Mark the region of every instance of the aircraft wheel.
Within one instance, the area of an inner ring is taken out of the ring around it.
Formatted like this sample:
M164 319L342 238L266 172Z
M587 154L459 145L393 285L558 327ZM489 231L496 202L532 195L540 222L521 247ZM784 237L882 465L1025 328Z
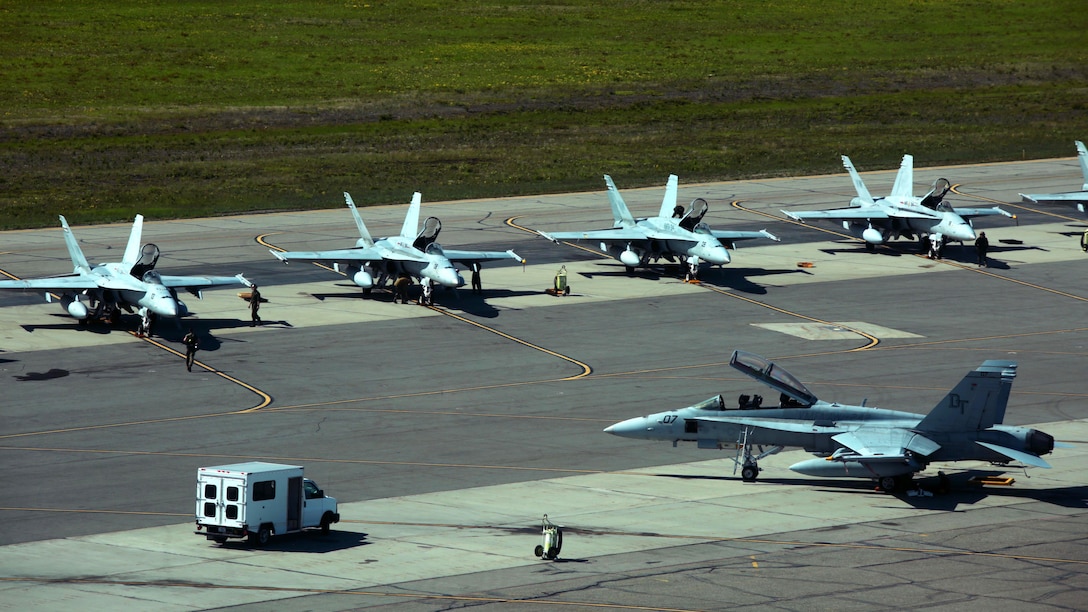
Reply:
M758 465L744 465L741 470L742 480L746 482L755 482L758 476L759 470Z
M558 549L552 546L547 552L546 559L553 560L557 558L559 553Z
M544 554L544 550L542 545L537 545L534 550L534 555L540 558L542 558Z
M866 243L866 250L871 253L875 252L876 248L874 244L867 242Z
M633 275L635 270L636 269L632 266L625 266L625 270L628 275Z
M362 293L365 295L369 295L372 293L372 289L370 288L366 288L362 290Z
M879 479L879 488L885 492L892 493L899 489L900 481L897 477L887 476Z

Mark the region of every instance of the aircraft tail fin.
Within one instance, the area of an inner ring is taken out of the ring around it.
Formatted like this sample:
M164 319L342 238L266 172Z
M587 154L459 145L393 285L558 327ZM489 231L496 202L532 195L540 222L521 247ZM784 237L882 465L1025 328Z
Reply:
M983 430L1002 423L1017 367L1016 362L1003 360L988 360L966 375L933 409L918 425L918 432L930 432Z
M622 197L619 193L615 185L610 176L606 174L604 177L608 191L608 196L614 219L614 227L631 227L635 225L635 221Z
M669 218L673 216L677 204L678 194L678 179L677 175L670 175L667 182L665 194L660 209L659 216L663 218Z
M913 196L913 156L908 154L903 157L900 168L898 172L890 195L894 197L904 197L908 198Z
M374 240L366 227L348 191L344 193L345 200L351 212L360 235L361 246L370 247L374 245Z
M842 155L843 164L850 175L858 195L858 200L863 203L871 205L874 201L870 193L861 178L857 172L848 156Z
M1088 191L1088 149L1082 141L1075 141L1075 144L1078 151L1078 159L1084 180L1084 183L1081 190Z
M415 192L414 194L402 227L401 236L409 240L413 240L417 237L418 231L421 202L421 192Z
M141 252L141 243L142 228L144 217L138 213L135 218L126 247L122 261L128 271L140 260Z
M89 264L77 242L64 216L60 216L60 220L63 228L65 241L74 267L74 271L86 270L90 268Z

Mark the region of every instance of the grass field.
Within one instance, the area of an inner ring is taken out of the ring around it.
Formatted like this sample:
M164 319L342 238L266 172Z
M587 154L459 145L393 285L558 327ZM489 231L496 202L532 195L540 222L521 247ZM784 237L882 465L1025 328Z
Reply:
M621 187L662 184L669 173L679 174L682 182L841 171L838 155L848 153L862 171L895 167L903 153L914 153L917 166L1073 155L1072 140L1088 137L1088 14L1081 0L820 2L784 1L581 1L525 3L429 1L353 2L54 1L0 3L0 227L53 226L59 213L78 223L127 220L139 211L153 219L261 210L340 207L344 189L360 204L405 203L416 189L433 200L602 188L601 173L610 172Z

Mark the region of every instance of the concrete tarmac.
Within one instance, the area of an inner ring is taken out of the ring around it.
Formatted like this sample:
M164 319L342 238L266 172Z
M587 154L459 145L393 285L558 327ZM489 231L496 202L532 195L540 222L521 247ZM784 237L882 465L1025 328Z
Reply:
M707 198L713 228L768 229L783 242L743 242L729 267L704 272L702 285L683 284L670 267L627 275L620 264L583 250L552 244L520 228L562 231L610 226L607 198L601 192L451 203L425 203L422 214L441 217L446 248L513 249L530 261L484 267L482 296L465 289L436 293L436 308L391 304L389 293L363 294L341 276L307 265L278 263L262 244L296 251L353 245L354 225L336 197L330 210L145 224L144 239L159 245L163 273L245 274L262 285L264 324L252 328L238 287L207 291L182 326L162 323L151 341L133 338L131 315L116 329L79 325L36 295L0 295L0 376L7 379L0 443L8 501L0 510L0 606L41 609L214 609L340 610L387 606L403 609L583 607L695 610L773 606L792 609L986 608L1028 610L1082 609L1086 584L1084 442L1088 437L1082 369L1088 327L1081 324L1085 256L1078 243L1086 221L1068 206L1020 206L1017 193L1073 190L1082 181L1074 159L916 170L916 193L941 176L958 185L953 205L1004 207L1020 219L984 218L975 224L991 237L991 267L975 267L973 248L950 246L943 261L925 259L905 240L871 253L830 226L792 224L779 211L843 206L854 193L846 175L680 186L680 201ZM1012 471L1013 486L979 488L966 481L994 467L967 463L933 466L919 477L927 485L938 468L952 474L957 490L937 498L881 494L867 481L806 479L785 469L804 455L796 450L765 459L759 482L742 484L732 473L731 453L617 439L600 430L623 418L695 403L709 397L770 392L725 365L736 347L775 359L825 399L926 413L964 374L986 359L1009 358L1020 363L1005 423L1033 425L1075 446L1047 456L1053 470ZM248 460L301 464L340 504L344 520L330 536L286 536L265 549L213 545L191 532L196 467ZM0 269L24 278L70 271L59 229L3 233ZM126 224L74 229L91 261L118 260L129 228ZM549 563L533 557L542 514L567 527L561 560ZM397 233L407 205L362 210L374 235ZM656 212L664 187L629 191L613 176L636 216ZM201 333L200 365L188 374L177 351L186 326ZM566 265L574 294L560 299L542 293L560 264ZM891 172L862 173L875 196L888 192Z

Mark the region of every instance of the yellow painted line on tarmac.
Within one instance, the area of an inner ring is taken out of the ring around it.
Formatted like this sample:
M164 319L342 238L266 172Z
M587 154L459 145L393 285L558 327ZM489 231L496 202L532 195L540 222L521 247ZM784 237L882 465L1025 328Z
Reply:
M262 399L258 404L250 408L237 411L233 411L225 414L243 414L257 411L269 405L272 401L272 397L268 394L253 386L214 368L198 360L194 360L194 364L217 376L246 389L257 395ZM148 337L139 337L133 332L127 332L134 336L165 351L172 353L180 358L185 359L185 355L177 350L169 346Z

